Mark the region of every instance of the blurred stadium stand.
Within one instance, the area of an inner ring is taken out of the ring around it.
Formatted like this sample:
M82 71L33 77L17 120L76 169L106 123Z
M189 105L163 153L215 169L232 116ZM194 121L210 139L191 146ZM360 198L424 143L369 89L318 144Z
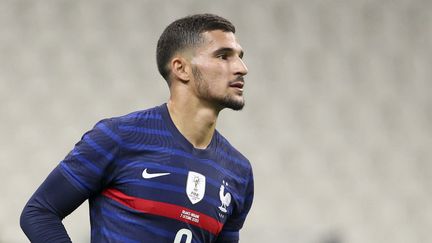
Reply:
M256 180L256 196L253 208L241 236L242 242L351 243L417 243L432 242L432 98L432 2L425 0L362 0L344 1L340 0L194 1L109 0L105 1L64 0L48 1L0 0L0 147L0 243L27 242L19 227L19 215L23 206L36 188L86 131L100 119L158 105L168 98L168 88L157 72L155 61L156 41L165 26L175 19L192 13L211 12L227 17L237 26L237 36L245 51L245 61L250 71L246 80L247 106L243 112L224 111L219 120L220 131L252 161ZM89 242L88 207L86 203L64 221L74 242Z

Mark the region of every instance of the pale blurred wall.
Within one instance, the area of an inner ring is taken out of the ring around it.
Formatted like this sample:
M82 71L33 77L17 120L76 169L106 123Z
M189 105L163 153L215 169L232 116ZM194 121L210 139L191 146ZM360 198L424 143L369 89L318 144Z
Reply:
M65 1L41 1L0 0L0 242L27 242L17 223L21 209L36 188L86 131L101 119L155 106L167 100L168 90L155 65L155 48L157 39L165 26L175 19L191 13L210 12L227 17L238 27L237 35L246 53L245 61L249 68L246 90L247 106L243 112L224 111L220 117L219 128L252 162L256 179L256 198L250 215L241 236L244 242L354 243L381 243L432 242L432 178L432 89L432 6L429 0L289 1L268 0L264 1L137 1ZM89 242L88 208L86 203L65 221L74 242Z

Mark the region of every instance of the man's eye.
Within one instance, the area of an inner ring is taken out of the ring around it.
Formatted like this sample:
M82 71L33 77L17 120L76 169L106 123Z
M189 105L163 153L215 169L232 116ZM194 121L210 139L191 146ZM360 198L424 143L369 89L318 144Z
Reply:
M218 55L217 58L224 60L225 60L229 57L228 56L224 54L222 55Z

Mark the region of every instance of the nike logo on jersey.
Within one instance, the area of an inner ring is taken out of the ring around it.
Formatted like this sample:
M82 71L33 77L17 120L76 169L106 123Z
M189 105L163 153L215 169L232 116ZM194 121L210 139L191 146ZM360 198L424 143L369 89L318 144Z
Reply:
M158 177L168 175L171 173L148 173L147 171L147 167L142 173L142 177L145 179L149 179Z

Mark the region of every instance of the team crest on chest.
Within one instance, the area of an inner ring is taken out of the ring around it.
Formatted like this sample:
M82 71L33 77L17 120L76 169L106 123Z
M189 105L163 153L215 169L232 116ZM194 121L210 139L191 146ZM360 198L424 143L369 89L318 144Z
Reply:
M192 203L193 204L195 204L202 200L205 194L206 180L205 176L197 172L189 171L186 186L186 192L189 199Z
M223 181L223 182L220 188L219 195L221 203L221 207L220 205L219 208L223 213L227 213L227 207L230 205L231 201L231 194L228 192L225 193L225 189L228 185L228 182Z

